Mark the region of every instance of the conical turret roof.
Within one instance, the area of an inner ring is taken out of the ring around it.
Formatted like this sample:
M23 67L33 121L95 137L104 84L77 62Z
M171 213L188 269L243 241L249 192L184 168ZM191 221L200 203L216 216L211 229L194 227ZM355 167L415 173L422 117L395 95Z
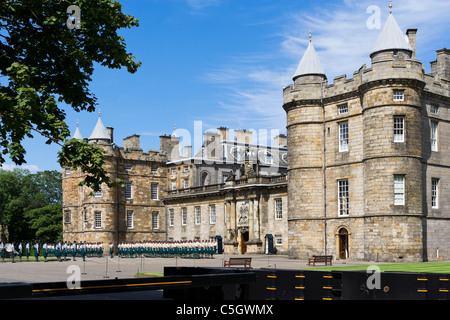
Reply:
M89 140L110 140L110 136L109 136L108 132L102 122L100 114L96 125L90 137L89 136Z
M79 140L83 140L83 138L79 129L78 124L75 132L72 138L78 139Z
M407 50L412 52L413 50L405 34L401 30L396 21L391 12L378 38L372 51L371 56L376 53L381 51L390 50Z
M293 78L294 80L300 76L307 75L325 75L325 73L319 58L311 40L310 40L309 44L298 66Z

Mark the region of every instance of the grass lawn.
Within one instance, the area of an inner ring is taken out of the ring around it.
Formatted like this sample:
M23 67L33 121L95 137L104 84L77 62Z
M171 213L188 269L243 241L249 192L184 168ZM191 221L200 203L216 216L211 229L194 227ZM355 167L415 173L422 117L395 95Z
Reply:
M387 271L398 272L406 272L441 273L450 273L450 262L423 262L421 263L410 263L388 264L377 264L381 272ZM322 270L326 271L337 270L335 271L343 270L366 270L371 265L360 265L356 266L344 266L321 267L313 268L313 270Z

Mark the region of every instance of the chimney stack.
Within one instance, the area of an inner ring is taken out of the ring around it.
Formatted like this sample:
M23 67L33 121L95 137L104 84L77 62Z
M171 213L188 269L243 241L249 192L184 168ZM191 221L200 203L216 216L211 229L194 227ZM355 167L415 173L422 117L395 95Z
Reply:
M416 39L417 29L409 28L411 29L407 29L406 34L408 38L408 40L413 50L412 58L415 59L416 57Z

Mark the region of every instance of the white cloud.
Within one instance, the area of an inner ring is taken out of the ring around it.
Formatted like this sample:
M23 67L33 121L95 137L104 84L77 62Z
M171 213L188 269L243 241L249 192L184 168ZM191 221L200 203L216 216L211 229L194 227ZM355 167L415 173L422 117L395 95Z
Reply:
M8 171L12 171L17 168L22 169L26 169L30 171L30 172L34 172L41 171L41 169L36 165L32 165L27 164L25 165L17 166L13 164L3 164L0 166L0 170L1 169Z
M220 0L187 0L187 4L191 7L197 10L200 10L206 7L215 6L217 6L220 2Z
M286 14L285 23L274 25L274 30L278 29L279 46L269 52L244 55L231 58L220 68L205 74L204 80L223 86L230 93L219 101L220 108L218 113L210 117L210 122L217 121L217 125L223 125L226 118L232 125L259 128L285 128L285 113L282 107L282 88L292 82L292 77L309 41L309 30L312 31L314 44L327 75L329 83L333 81L334 77L346 74L348 79L353 77L353 72L357 70L365 63L370 68L370 53L389 14L388 3L381 5L377 3L380 8L380 29L368 29L367 22L371 15L366 9L373 4L374 0L340 0L326 7L317 7L315 11L291 13ZM447 33L450 1L436 0L427 1L415 0L397 0L394 5L393 13L402 30L409 28L418 28L417 45L417 57L428 67L428 62L435 59L435 51L445 46L438 41Z

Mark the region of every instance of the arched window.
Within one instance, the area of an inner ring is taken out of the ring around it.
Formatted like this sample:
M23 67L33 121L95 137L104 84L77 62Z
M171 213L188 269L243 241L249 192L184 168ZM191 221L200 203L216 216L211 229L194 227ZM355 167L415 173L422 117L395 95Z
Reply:
M208 172L205 171L201 173L201 178L200 180L201 186L205 186L208 185Z

